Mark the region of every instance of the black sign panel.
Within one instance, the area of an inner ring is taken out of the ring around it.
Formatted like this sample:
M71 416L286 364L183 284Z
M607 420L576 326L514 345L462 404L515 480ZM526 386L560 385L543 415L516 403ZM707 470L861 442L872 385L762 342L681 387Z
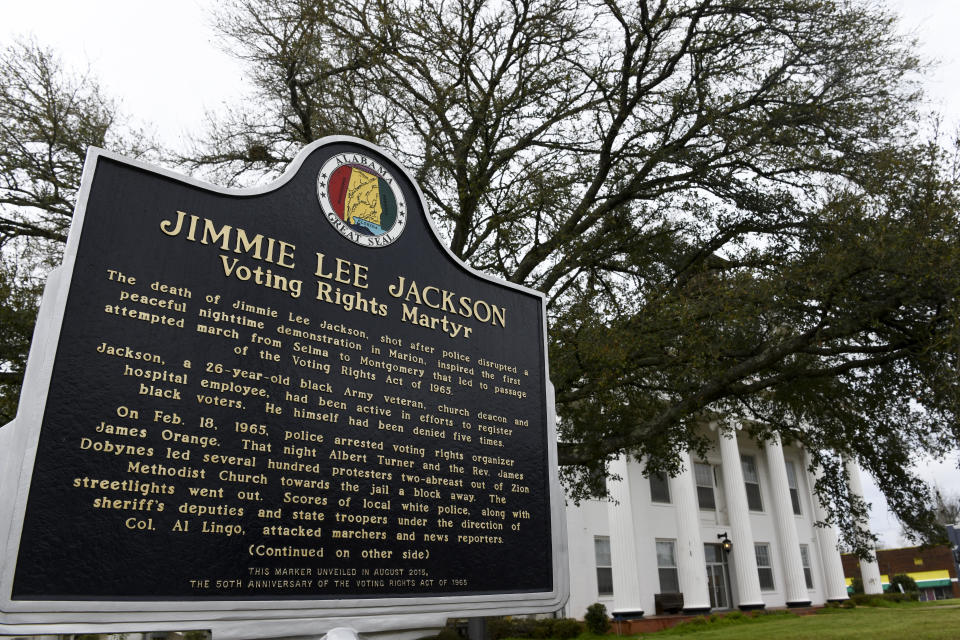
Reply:
M101 156L93 173L43 419L13 581L14 600L312 599L548 592L554 589L542 299L534 293L481 278L452 259L431 230L416 189L403 170L375 148L342 140L315 148L282 187L246 196L224 193Z

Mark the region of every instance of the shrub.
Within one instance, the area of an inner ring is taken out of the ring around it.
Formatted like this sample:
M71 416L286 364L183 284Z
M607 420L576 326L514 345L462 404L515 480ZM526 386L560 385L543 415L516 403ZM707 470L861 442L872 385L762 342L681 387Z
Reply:
M848 601L860 606L883 607L890 607L894 603L915 601L920 597L918 592L901 593L897 592L895 593L873 594L869 595L865 594L853 594Z
M463 640L454 628L450 626L446 626L442 628L435 638L438 640Z
M535 630L537 621L525 618L521 618L517 619L508 620L508 637L528 638L532 638Z
M601 603L595 603L588 607L584 619L586 625L589 631L598 635L607 633L611 627L610 619L607 613L605 605Z
M555 620L550 619L541 619L537 620L534 620L530 630L530 637L539 640L545 640L554 637L553 628Z
M737 610L733 610L726 614L725 619L728 620L739 620L746 617L742 611Z
M919 600L919 591L911 591L903 593L898 592L890 592L886 593L881 596L884 601L893 602L910 602Z
M858 577L854 577L851 582L851 586L854 594L863 594L864 592L863 584L862 579Z
M578 621L571 619L490 618L487 624L487 632L490 640L501 640L505 638L530 638L536 640L545 640L549 639L566 640L577 637L584 630Z
M570 640L580 635L583 630L579 622L573 619L567 618L553 621L553 637L559 640Z
M490 640L500 640L509 637L514 636L514 626L511 620L501 617L487 619L487 633Z
M889 593L894 594L901 594L900 586L902 586L903 592L905 593L918 591L917 582L907 574L895 574L890 579Z

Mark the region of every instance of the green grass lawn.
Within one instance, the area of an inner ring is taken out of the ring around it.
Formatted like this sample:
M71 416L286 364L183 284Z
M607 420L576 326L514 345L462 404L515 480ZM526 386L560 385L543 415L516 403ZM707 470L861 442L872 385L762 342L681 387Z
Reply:
M960 599L926 603L914 602L885 602L880 606L860 606L853 609L833 608L822 609L813 615L800 616L788 611L775 611L749 617L734 611L729 617L717 615L691 620L671 629L641 635L617 636L614 627L609 635L600 635L584 632L574 640L766 640L960 640ZM457 638L452 630L450 637L442 634L439 638ZM514 638L505 640L524 640Z
M696 629L686 630L677 629L641 636L648 639L674 640L678 638L687 638L699 640L813 640L853 639L886 640L937 640L960 639L960 601L942 601L938 603L909 603L886 608L860 607L853 609L829 609L812 616L776 615L765 617L753 622L726 625L722 623L706 624Z

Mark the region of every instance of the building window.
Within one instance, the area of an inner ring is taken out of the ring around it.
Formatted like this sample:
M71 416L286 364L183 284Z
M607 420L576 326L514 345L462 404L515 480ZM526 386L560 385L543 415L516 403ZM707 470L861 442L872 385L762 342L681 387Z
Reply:
M651 502L671 504L668 481L667 477L662 474L651 474L649 477L651 498Z
M810 565L808 544L800 544L800 551L806 586L809 589L813 589L812 571Z
M798 483L795 465L792 461L786 461L786 470L793 511L797 515L802 515L799 495Z
M765 543L755 543L755 553L759 579L761 590L767 591L771 591L775 589L773 576L773 572L770 557L770 551L769 544Z
M715 510L716 506L714 490L714 476L712 466L708 464L694 463L695 480L696 482L698 503L701 510Z
M741 458L745 487L749 509L753 511L763 511L762 499L760 490L759 477L753 456L742 456Z
M610 539L606 536L597 536L594 538L595 544L595 557L597 569L597 574L598 594L601 596L608 596L613 594L612 571L612 566L610 546Z
M672 593L680 591L679 586L678 573L675 556L675 542L672 540L656 540L656 547L657 560L660 589L660 593Z

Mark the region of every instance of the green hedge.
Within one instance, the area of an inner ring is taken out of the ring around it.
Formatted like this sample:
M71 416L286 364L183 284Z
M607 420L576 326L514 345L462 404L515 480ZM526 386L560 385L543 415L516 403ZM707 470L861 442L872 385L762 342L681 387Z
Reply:
M897 592L880 594L855 594L851 595L849 600L853 603L858 606L887 607L893 603L917 601L919 598L919 592L913 592L901 593Z
M554 619L494 618L487 621L488 636L492 640L500 640L504 638L528 638L536 640L554 639L559 640L570 640L580 635L583 630L582 624L573 619Z

